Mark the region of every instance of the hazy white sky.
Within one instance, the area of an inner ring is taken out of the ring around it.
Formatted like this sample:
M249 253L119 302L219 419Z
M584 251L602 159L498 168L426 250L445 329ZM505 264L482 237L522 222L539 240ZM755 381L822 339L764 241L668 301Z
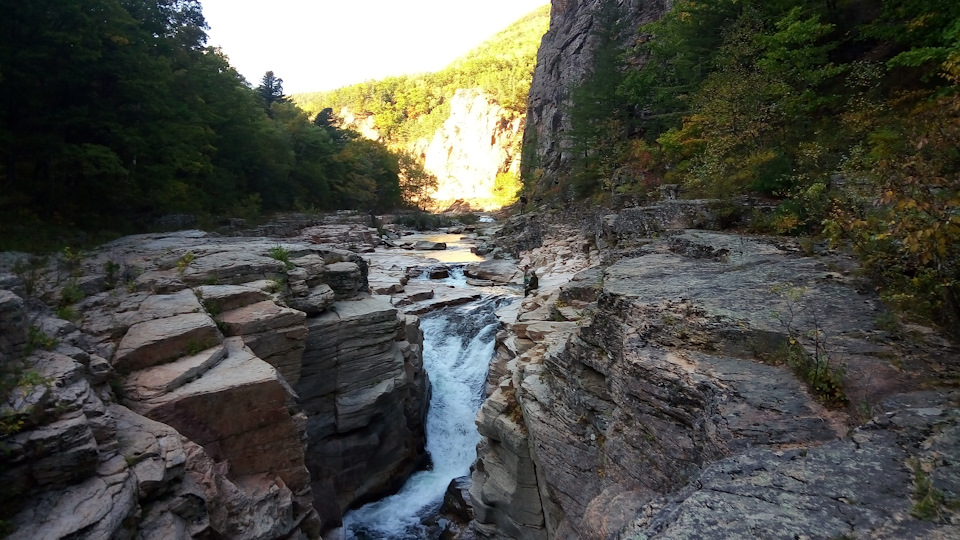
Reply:
M284 80L284 90L287 94L331 89L384 76L438 70L537 7L547 4L549 0L312 0L201 0L206 21L210 27L208 45L221 47L233 66L255 86L265 73L269 69Z

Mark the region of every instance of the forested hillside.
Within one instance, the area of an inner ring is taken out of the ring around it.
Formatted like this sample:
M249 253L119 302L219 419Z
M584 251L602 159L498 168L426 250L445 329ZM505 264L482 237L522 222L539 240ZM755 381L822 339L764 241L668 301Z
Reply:
M269 72L255 89L238 74L218 50L206 47L205 24L199 0L39 0L6 4L0 28L0 248L35 248L30 238L50 229L124 232L138 229L159 215L175 214L252 216L260 212L299 208L388 208L401 203L400 157L379 144L339 129L322 120L313 121L283 96L282 80Z
M377 81L369 81L328 92L295 95L292 99L305 110L315 113L330 107L336 113L346 106L356 114L375 115L376 128L391 144L402 144L423 137L431 137L450 114L449 101L457 89L481 88L504 108L520 113L524 112L541 37L549 27L550 5L545 5L522 18L444 69L434 73L393 77Z
M616 1L602 1L591 32L604 46L596 55L593 74L571 92L571 129L565 138L573 156L566 174L550 176L531 154L524 162L526 189L546 199L645 200L662 183L678 184L685 197L761 197L777 208L770 214L757 214L752 221L755 231L824 236L855 248L892 301L950 325L960 325L960 102L960 3L948 0L861 0L810 2L795 0L720 0L709 2L678 0L666 18L640 28L623 28Z

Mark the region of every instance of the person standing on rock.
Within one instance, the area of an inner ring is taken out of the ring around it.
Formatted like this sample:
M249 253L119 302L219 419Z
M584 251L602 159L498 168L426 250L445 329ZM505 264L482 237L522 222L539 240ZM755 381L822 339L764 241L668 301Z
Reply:
M525 195L521 195L519 199L519 211L521 215L524 213L524 210L527 203L527 199Z
M531 270L529 265L524 266L524 296L526 296L532 291L538 289L538 278L535 272L535 270Z

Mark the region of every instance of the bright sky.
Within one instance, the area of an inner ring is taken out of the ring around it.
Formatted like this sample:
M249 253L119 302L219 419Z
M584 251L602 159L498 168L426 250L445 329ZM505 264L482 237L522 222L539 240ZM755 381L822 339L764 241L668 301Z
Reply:
M253 85L257 85L265 72L271 70L284 81L283 87L286 94L334 89L342 86L387 76L438 70L537 7L546 4L548 0L312 0L201 0L206 21L210 27L208 45L221 47L233 66Z

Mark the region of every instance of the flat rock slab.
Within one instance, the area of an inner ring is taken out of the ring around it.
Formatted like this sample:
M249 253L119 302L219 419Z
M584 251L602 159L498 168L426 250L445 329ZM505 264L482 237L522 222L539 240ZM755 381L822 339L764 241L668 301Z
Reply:
M304 312L279 306L271 301L267 300L226 312L221 315L221 322L225 325L226 333L232 336L260 333L265 331L297 325L301 324L306 317Z
M880 307L874 298L858 294L855 288L836 280L828 269L826 259L795 256L766 241L734 235L699 231L689 231L670 238L669 249L630 259L623 259L605 270L603 288L608 293L636 298L640 302L653 304L681 299L690 300L707 310L707 315L748 322L752 329L779 332L784 331L784 325L775 314L787 312L790 308L784 294L777 292L777 287L787 288L806 293L793 306L798 313L791 323L796 328L809 328L816 324L829 330L832 334L873 328Z
M419 315L423 314L446 307L465 304L479 299L482 295L480 293L462 289L448 289L450 290L436 291L434 298L420 302L412 304L403 308L404 314Z
M189 350L196 349L201 350L222 342L222 336L214 321L204 313L191 313L143 322L134 325L127 331L120 343L113 359L113 366L120 371L136 371L167 362L185 355Z
M418 250L445 250L447 247L446 243L442 242L431 242L433 241L420 240L413 245L413 249Z
M170 392L199 377L226 357L227 352L222 344L195 355L184 357L169 363L156 366L131 374L124 382L124 394L128 399L139 401L152 398L160 394Z
M204 285L196 289L200 297L205 305L222 313L270 299L270 295L258 288L242 285Z
M522 275L522 271L517 268L517 262L499 259L495 259L469 264L464 268L464 273L467 277L482 280L487 280L502 284L511 282L516 278Z
M398 308L426 300L434 298L435 294L435 290L443 290L449 288L445 285L441 287L423 282L411 282L404 286L402 291L392 296L391 302Z
M391 324L396 324L397 318L397 310L386 297L378 296L368 297L355 300L336 302L333 307L342 328L351 329L363 327L368 325ZM347 339L340 343L340 348L350 348L351 341L356 340L363 341L363 336L343 336Z
M518 338L525 338L535 342L540 342L551 336L551 334L563 332L570 332L578 328L577 322L534 321L527 323L524 322L511 324L511 328Z
M261 279L281 278L286 268L286 264L267 255L269 247L263 245L263 253L258 253L257 245L247 245L239 244L230 249L230 246L219 246L220 251L197 255L195 259L187 265L182 275L183 281L188 284L197 285L213 282L232 284L240 284Z
M164 295L160 294L147 297L140 306L134 322L142 322L191 313L201 313L205 311L193 291L186 289L173 294Z

